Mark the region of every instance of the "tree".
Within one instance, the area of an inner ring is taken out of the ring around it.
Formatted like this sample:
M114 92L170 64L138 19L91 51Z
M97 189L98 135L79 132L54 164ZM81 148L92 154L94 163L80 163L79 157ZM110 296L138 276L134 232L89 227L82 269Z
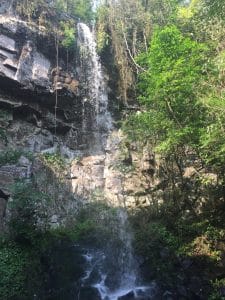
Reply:
M135 60L135 56L146 49L151 30L151 25L149 13L145 11L144 7L142 5L140 0L122 0L118 1L110 0L105 7L105 13L106 15L103 20L105 23L105 32L109 32L111 39L111 43L113 50L115 63L119 74L119 79L118 81L120 97L125 104L127 104L133 92L136 75L139 71L140 67ZM103 31L100 23L103 19L99 17L98 27Z
M138 61L146 70L139 75L138 88L140 103L144 106L145 112L138 114L135 118L141 127L143 121L144 126L149 128L146 132L147 135L153 137L162 151L171 151L175 147L186 143L193 144L198 143L199 130L202 124L204 116L202 107L197 100L196 92L203 77L204 77L205 55L207 48L204 44L198 43L187 37L183 36L176 26L172 25L155 31L148 52L139 56Z
M144 9L150 13L153 24L161 26L164 26L171 22L176 16L179 0L142 0L142 4L146 8Z

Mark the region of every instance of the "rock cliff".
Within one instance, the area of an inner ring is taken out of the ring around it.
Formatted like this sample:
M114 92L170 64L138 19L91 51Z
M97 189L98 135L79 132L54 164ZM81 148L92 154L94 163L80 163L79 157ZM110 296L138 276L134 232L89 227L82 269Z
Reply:
M59 151L68 159L77 148L81 144L82 112L83 108L75 62L69 67L66 59L65 50L56 43L54 32L50 32L34 23L24 21L13 13L9 13L10 3L1 3L0 28L0 109L1 154L0 171L1 209L0 216L1 220L5 213L10 186L15 180L31 178L39 168L35 168L34 163L28 154L30 153L34 156L45 151L55 152Z

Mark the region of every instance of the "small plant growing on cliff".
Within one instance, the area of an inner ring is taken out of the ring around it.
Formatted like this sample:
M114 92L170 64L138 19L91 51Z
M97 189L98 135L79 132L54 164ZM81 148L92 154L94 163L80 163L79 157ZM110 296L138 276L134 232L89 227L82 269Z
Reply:
M7 151L1 152L0 153L0 166L7 164L13 164L17 163L19 159L22 154L22 151L13 149L8 149Z
M76 41L75 34L75 25L73 23L65 22L61 22L60 24L63 36L62 45L64 47L69 50L70 49L74 48L75 44L75 39Z
M38 234L38 224L41 224L45 227L45 211L44 206L48 201L48 197L34 189L33 184L22 181L19 181L11 187L12 197L13 201L9 202L10 218L8 225L10 234L13 239L17 241L22 243L33 242Z
M44 153L40 155L41 160L43 161L45 165L54 171L59 172L61 172L65 170L65 161L62 156L58 153Z
M14 164L18 163L18 161L22 155L29 159L31 161L32 161L34 157L32 153L31 152L27 152L22 150L12 149L8 148L7 150L0 152L0 166L2 166L8 164Z

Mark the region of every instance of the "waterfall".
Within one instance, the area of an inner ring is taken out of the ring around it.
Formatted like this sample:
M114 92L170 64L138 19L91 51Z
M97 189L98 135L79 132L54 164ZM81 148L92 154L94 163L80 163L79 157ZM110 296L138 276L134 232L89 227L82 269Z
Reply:
M132 236L129 224L126 210L122 208L117 208L113 226L108 224L105 226L112 226L114 233L113 237L109 237L107 245L100 249L84 246L83 250L83 257L85 260L85 270L84 275L81 279L81 294L80 300L83 300L82 297L90 300L95 299L107 300L138 299L150 299L155 289L151 286L142 286L138 270L138 265L133 255L132 242ZM91 146L92 156L96 150L104 153L108 136L113 128L111 115L108 109L107 81L106 81L100 59L97 53L97 48L94 29L91 30L85 23L78 23L78 42L81 59L81 64L83 79L86 83L85 87L86 91L83 103L83 115L84 122L83 127L84 131L92 130L93 140ZM93 289L93 295L86 298L81 295L89 288ZM94 1L93 5L97 5L99 1Z
M86 24L82 23L78 23L78 41L80 52L84 72L86 76L85 80L87 83L87 98L85 98L86 105L90 106L92 110L92 125L91 123L92 131L94 128L94 145L95 147L100 146L99 144L105 145L107 135L112 128L112 119L111 115L108 110L108 100L107 87L99 57L97 53L97 46L96 44L94 30L92 32ZM84 127L87 131L87 125L85 122ZM91 122L88 119L87 122Z

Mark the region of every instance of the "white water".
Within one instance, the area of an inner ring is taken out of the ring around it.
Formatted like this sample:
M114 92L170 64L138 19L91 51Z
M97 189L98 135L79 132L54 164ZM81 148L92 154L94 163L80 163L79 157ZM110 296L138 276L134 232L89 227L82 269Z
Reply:
M138 266L133 254L132 245L132 237L126 213L124 209L118 209L117 212L114 227L116 224L116 242L109 237L108 244L104 249L98 250L90 248L84 248L83 258L85 259L85 272L83 277L81 280L81 287L84 288L91 287L97 289L99 295L102 300L117 300L126 295L127 299L133 300L138 299L147 300L152 299L156 290L156 285L153 283L147 286L142 285L138 273Z
M92 3L92 9L95 13L97 10L97 9L101 4L102 2L103 4L103 0L93 0Z
M118 209L115 223L118 245L109 240L109 245L106 245L105 249L99 250L85 248L83 256L86 262L85 274L81 280L81 284L82 288L89 287L93 288L97 290L102 300L116 300L120 297L131 293L130 299L151 299L151 295L154 290L153 286L142 286L139 276L137 263L134 258L132 246L132 235L128 225L127 215L126 211L122 209ZM85 23L78 23L78 42L82 58L83 70L86 76L87 90L87 97L84 102L84 114L86 113L85 109L86 105L94 111L92 115L94 141L91 149L104 149L104 142L112 129L112 118L108 110L108 104L107 85L96 48L95 33ZM87 130L89 124L84 122L84 129ZM97 5L98 0L93 3Z
M87 101L94 107L95 112L97 131L104 133L105 132L109 132L112 128L112 119L110 114L108 110L108 101L107 86L105 81L101 64L97 52L97 48L96 44L94 31L91 31L87 25L83 23L78 23L78 41L81 55L85 64L86 79L88 87L88 97Z

